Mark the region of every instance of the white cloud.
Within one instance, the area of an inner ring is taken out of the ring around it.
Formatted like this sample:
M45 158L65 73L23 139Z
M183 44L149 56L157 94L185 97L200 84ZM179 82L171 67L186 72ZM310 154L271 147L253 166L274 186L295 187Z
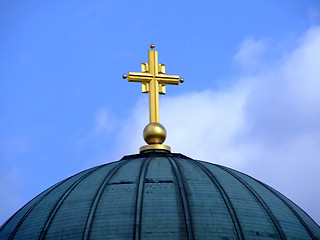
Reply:
M318 203L320 199L320 160L320 64L320 27L315 26L309 29L301 39L298 45L295 49L276 59L264 59L263 63L259 60L261 55L269 50L266 44L252 39L245 40L235 58L245 68L244 76L240 76L233 86L218 92L213 90L192 93L177 97L168 97L161 99L161 123L166 127L168 134L166 144L172 147L173 152L180 152L195 158L222 164L247 173L271 185L290 198L309 213L319 224L320 220L320 207ZM137 152L139 147L144 144L142 138L142 130L147 121L145 116L147 101L138 103L135 111L124 125L119 138L125 146L122 150ZM129 139L125 137L128 132L132 132ZM254 71L247 71L250 67L254 67Z
M240 50L238 52L234 57L234 59L237 63L241 65L242 68L246 71L253 72L257 70L261 64L261 59L263 55L266 50L266 45L265 41L261 40L262 41L257 41L251 38L248 38L244 40L240 46Z
M94 165L102 164L106 162L110 161L110 159L114 159L112 154L107 150L111 148L110 143L115 142L109 140L114 138L114 134L113 132L117 127L117 123L112 112L105 108L101 108L95 112L92 118L92 122L91 127L81 133L74 143L74 147L73 151L74 157L79 163L82 162L83 166L87 167L91 167Z
M320 207L316 203L320 198L320 185L315 183L319 182L320 162L319 163L320 149L320 71L319 65L320 59L320 27L312 27L300 40L300 45L277 62L278 66L265 72L259 72L251 84L253 90L248 97L245 112L246 125L249 126L248 131L241 136L247 144L256 143L256 154L248 157L252 159L249 166L243 166L243 169L265 181L279 190L292 199L314 217L316 221L320 223Z
M114 121L113 118L110 113L108 113L106 109L101 109L96 113L95 118L95 124L93 130L94 133L98 133L109 132L113 129L114 125Z
M116 149L116 156L122 157L124 155L122 154L129 155L133 153L138 153L140 147L146 144L143 139L143 130L149 121L148 117L148 100L147 95L144 95L138 102L131 112L128 118L123 121L120 125L120 129L118 134L116 138L117 146L118 144L118 149Z
M222 93L209 90L202 92L189 94L188 96L182 96L175 98L170 98L164 99L161 107L162 111L162 122L167 129L168 135L166 143L172 147L173 151L177 151L195 158L204 159L211 161L240 163L235 155L237 150L233 148L236 135L243 131L244 121L243 109L249 90L247 86L244 84L235 86L234 88Z
M76 147L81 153L83 150L83 148L91 147L95 148L105 142L112 133L116 125L113 115L104 108L98 110L95 114L93 118L93 121L92 128L90 129L79 137L76 142Z

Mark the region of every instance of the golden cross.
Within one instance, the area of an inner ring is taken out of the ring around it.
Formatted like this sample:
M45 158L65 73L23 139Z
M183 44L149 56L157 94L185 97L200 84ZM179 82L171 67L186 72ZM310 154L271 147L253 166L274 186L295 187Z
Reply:
M128 82L138 82L142 83L142 93L149 93L149 101L150 119L150 123L159 123L159 94L166 94L165 84L178 85L180 81L181 83L185 80L182 77L180 80L178 75L165 75L165 64L158 64L158 52L153 50L155 46L153 44L149 47L152 49L148 51L148 63L141 63L141 72L129 72L128 75L123 75L124 79L128 78Z

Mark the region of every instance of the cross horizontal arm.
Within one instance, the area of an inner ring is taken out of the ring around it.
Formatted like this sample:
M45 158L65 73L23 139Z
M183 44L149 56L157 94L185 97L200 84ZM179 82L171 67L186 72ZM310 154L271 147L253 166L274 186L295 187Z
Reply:
M128 81L131 82L136 82L147 83L151 81L153 77L151 74L145 73L129 72L128 75Z
M161 84L165 84L178 85L179 83L179 76L177 75L156 75L155 77L157 81Z

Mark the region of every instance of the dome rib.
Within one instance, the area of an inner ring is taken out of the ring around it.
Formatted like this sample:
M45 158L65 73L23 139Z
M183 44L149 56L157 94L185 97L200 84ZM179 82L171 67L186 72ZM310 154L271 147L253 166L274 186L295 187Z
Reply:
M275 216L265 202L257 192L246 182L242 179L227 168L224 167L219 165L216 165L216 166L225 171L234 177L240 182L253 194L256 199L260 204L265 211L266 211L269 216L271 220L275 226L279 234L281 239L286 239L286 237L278 221Z
M59 200L54 207L49 215L41 232L39 238L39 240L41 240L45 238L47 231L54 217L64 201L79 183L85 179L88 176L97 170L99 169L97 168L93 168L71 185L65 193L61 196Z
M8 239L11 240L14 238L19 229L22 224L26 219L35 207L44 199L54 190L70 179L72 176L68 178L67 178L52 186L52 187L45 191L45 194L33 204L23 216L20 220ZM95 167L90 171L92 172L100 167ZM23 207L21 209L28 205L32 200L29 202ZM12 219L16 214L11 217L10 219ZM41 194L37 195L40 196ZM80 180L82 178L81 176ZM79 180L78 178L77 182ZM10 220L6 221L9 222L9 221ZM4 228L5 224L3 227Z
M210 170L205 166L200 163L199 161L193 160L192 161L193 163L202 169L211 180L212 182L217 188L222 198L225 203L233 223L237 236L237 237L239 240L243 240L245 239L243 234L241 226L234 208L227 194L224 189L220 183Z
M188 201L188 199L182 176L181 170L178 165L175 159L171 157L166 157L169 161L172 167L175 177L177 181L178 187L183 209L184 211L184 215L187 233L188 239L191 240L194 238L193 228L192 227L192 221L190 211L190 207Z
M276 191L266 184L249 176L251 178L258 182L268 189L270 191L284 203L292 212L298 219L300 222L304 227L308 233L310 237L314 240L317 240L313 233L305 222L301 217L289 203L283 198L281 194L280 194Z
M58 183L53 186L48 190L46 190L44 195L37 201L33 204L23 216L18 223L15 228L12 232L8 239L11 240L12 240L18 230L22 224L35 207L50 193L55 189L68 180L69 178L66 179ZM2 230L5 226L18 212L16 212L16 214L11 217L2 227L0 230ZM21 209L28 205L32 200L26 204L25 205L25 206L21 208ZM40 193L38 196L41 195Z
M135 239L140 239L141 233L141 223L143 198L144 187L145 183L146 171L151 159L150 157L145 160L144 161L140 171L138 183L137 194L136 198L135 217L135 228L134 233Z
M94 198L94 200L90 209L88 216L83 234L83 238L84 240L89 239L90 230L94 215L102 194L106 186L112 177L119 169L119 168L128 163L128 161L122 161L124 162L119 162L119 164L117 165L108 173L103 182L98 189Z

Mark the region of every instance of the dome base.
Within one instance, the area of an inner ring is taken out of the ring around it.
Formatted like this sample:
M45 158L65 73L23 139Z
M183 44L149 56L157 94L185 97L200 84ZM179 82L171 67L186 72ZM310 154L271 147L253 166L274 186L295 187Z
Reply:
M171 148L168 146L160 144L149 144L151 145L147 145L140 147L140 153L142 153L143 151L150 150L154 150L152 149L159 150L165 150L169 152L171 152Z

